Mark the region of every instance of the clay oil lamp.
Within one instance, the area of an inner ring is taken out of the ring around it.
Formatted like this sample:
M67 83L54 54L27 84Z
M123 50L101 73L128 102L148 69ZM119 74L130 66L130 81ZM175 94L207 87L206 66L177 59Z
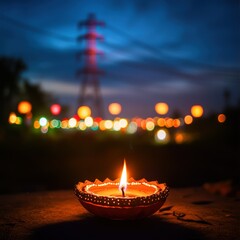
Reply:
M84 182L79 182L75 187L75 194L84 208L96 216L117 220L139 219L147 217L159 210L164 203L169 193L169 189L165 183L159 183L156 181L147 181L146 179L134 180L133 178L127 179L127 174L126 163L124 159L122 175L120 181L117 179L113 181L107 178L103 182L97 179L93 182L87 180Z

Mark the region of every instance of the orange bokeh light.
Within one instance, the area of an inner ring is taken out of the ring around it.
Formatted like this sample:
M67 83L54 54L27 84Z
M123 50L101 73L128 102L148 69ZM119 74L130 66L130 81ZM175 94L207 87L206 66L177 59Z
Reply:
M218 122L220 123L224 123L226 121L226 117L225 114L219 114L218 117Z
M159 103L158 102L155 106L155 110L158 114L165 115L167 113L169 109L168 104L167 104L163 102Z
M203 107L200 105L194 105L193 107L192 105L191 112L192 116L198 118L202 116L203 114Z
M121 105L118 103L111 103L108 107L109 112L113 115L117 115L120 114L120 113L122 109Z
M21 101L18 105L18 112L22 114L27 114L31 112L32 108L32 106L30 102L26 101Z
M190 125L193 121L193 117L190 115L186 115L184 118L184 120L185 124Z
M77 112L79 117L82 119L84 119L89 116L91 115L91 109L87 106L83 106L79 107Z

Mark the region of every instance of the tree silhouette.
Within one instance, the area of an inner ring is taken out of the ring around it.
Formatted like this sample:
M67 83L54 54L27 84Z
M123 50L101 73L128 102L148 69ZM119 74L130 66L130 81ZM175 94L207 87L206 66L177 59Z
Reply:
M24 62L20 59L17 59L9 57L0 57L0 125L2 126L6 126L7 124L8 117L9 113L13 110L14 106L13 105L17 95L19 94L19 83L22 79L21 73L25 70L26 70L26 66Z
M21 92L21 99L24 100L28 100L32 105L32 113L33 117L37 117L43 114L45 115L49 115L50 114L49 107L50 102L53 102L53 98L50 94L45 92L41 89L40 85L36 84L29 83L27 80L25 80L22 87Z

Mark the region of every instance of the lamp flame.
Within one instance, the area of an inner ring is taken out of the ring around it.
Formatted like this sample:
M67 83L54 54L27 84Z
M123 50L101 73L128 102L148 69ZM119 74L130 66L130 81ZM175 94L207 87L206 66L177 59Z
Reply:
M119 187L119 189L122 193L123 197L125 196L125 192L127 188L127 177L126 162L124 158L124 163L121 177Z

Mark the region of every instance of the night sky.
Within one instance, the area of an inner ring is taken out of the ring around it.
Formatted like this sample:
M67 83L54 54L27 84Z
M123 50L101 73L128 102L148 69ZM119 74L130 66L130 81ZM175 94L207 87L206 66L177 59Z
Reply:
M78 36L85 33L85 29L77 27L78 22L86 19L89 13L95 13L97 19L105 22L106 26L97 28L98 33L104 35L105 41L97 43L97 47L105 53L98 58L99 67L106 72L100 79L101 90L104 100L105 110L110 102L119 102L123 105L122 117L139 117L156 116L154 105L158 102L168 102L170 109L170 113L178 110L182 114L190 114L190 107L195 104L200 104L204 107L206 114L223 111L224 105L224 91L228 90L231 94L230 103L235 107L240 101L240 4L238 0L201 0L197 1L161 0L73 0L69 1L57 0L43 0L39 1L31 0L0 0L0 55L21 57L29 68L24 74L31 82L40 84L43 89L53 94L59 102L75 108L80 90L80 79L76 77L76 72L81 64L76 58L76 53L84 47L84 42L80 43L76 40Z

